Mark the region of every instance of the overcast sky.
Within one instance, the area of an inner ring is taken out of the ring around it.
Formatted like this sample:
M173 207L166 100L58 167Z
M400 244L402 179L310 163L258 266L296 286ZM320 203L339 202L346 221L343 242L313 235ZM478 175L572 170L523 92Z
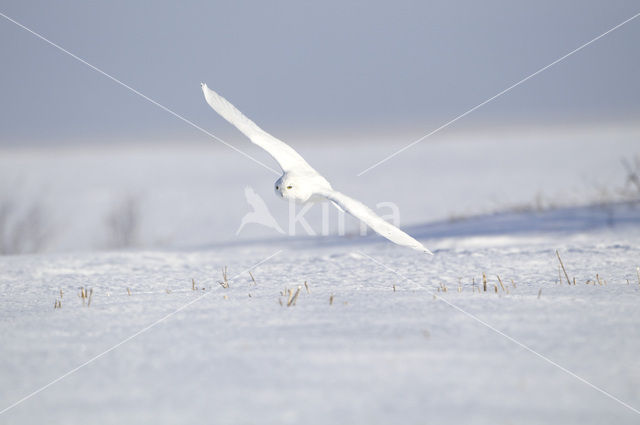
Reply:
M4 0L0 11L199 125L223 136L232 132L204 103L198 82L205 81L271 133L284 137L304 131L323 133L358 132L366 134L381 128L430 130L492 96L517 81L639 12L639 1L593 0L518 2L511 1L348 1L222 2L40 1ZM98 141L167 138L200 140L206 137L176 118L0 17L0 93L0 145L40 143L61 144L68 140ZM640 17L454 124L457 129L485 124L494 125L523 122L535 125L561 121L634 120L640 117Z

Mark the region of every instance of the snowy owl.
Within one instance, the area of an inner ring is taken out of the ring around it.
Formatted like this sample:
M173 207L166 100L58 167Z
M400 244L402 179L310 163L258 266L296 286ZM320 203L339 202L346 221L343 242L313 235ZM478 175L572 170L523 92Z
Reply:
M418 241L398 228L387 222L362 203L333 189L329 182L306 162L303 157L287 144L265 132L224 98L209 88L205 83L200 83L207 102L219 115L232 124L255 144L267 151L269 155L273 157L283 171L282 175L275 183L274 187L276 195L284 199L297 201L303 203L329 200L338 208L349 213L366 224L379 234L396 244L414 249L429 254L433 254Z

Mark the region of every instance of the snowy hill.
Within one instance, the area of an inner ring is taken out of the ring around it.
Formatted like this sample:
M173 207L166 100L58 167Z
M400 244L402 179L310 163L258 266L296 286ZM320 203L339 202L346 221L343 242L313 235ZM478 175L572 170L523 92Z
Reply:
M42 230L48 230L44 253L0 256L0 378L0 423L149 423L374 424L393 423L562 424L637 423L640 404L640 370L637 366L640 289L640 216L637 202L623 194L626 176L618 160L637 151L634 134L610 142L560 136L553 142L494 141L502 157L480 156L490 145L468 141L420 146L407 160L358 179L353 170L325 153L326 147L304 147L341 189L362 197L369 205L392 200L399 206L403 226L436 252L432 258L397 247L374 235L359 237L357 223L349 221L347 234L283 236L254 224L235 237L241 216L248 211L242 189L249 183L262 196L276 219L284 220L288 206L271 196L271 177L260 169L239 167L240 160L222 151L184 148L97 151L73 149L50 159L46 152L12 151L1 157L5 199L13 199L16 212L40 204ZM352 145L353 156L375 157L386 149ZM113 239L113 228L125 229L127 223L135 228L135 239ZM555 146L565 157L548 159L549 145ZM12 213L10 234L25 215ZM318 210L309 214L310 225L319 228ZM409 196L420 186L424 197ZM581 152L568 162L566 154ZM108 249L121 242L124 249Z

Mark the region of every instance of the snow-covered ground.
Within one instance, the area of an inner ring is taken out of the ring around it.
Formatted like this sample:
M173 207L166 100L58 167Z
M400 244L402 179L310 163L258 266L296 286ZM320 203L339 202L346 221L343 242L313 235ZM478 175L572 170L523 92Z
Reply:
M0 256L0 412L0 423L262 423L266 424L501 423L637 423L640 418L639 332L640 314L640 205L621 200L626 176L619 159L637 154L638 132L601 130L573 134L452 140L418 145L412 152L358 178L354 175L394 149L381 145L302 145L301 152L339 188L372 205L385 200L398 204L403 225L436 252L429 258L374 237L289 237L252 225L235 238L241 216L249 210L242 187L252 185L284 227L287 205L272 197L273 175L236 155L214 148L139 147L136 151L71 149L54 157L42 151L6 151L0 157L4 193L23 207L39 196L53 235L47 242L47 254ZM110 244L105 218L127 195L139 200L138 249L99 251ZM90 307L77 296L80 287L93 289ZM295 304L287 307L288 291L300 288ZM556 249L562 257L571 285L559 269ZM220 286L224 266L228 266L229 288ZM594 202L621 201L599 206Z

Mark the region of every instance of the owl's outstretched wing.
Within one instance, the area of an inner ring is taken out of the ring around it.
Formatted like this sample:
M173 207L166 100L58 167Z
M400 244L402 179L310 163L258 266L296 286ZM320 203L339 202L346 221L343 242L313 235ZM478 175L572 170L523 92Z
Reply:
M312 171L316 173L314 169L305 161L303 157L287 144L269 134L260 128L223 97L207 87L206 83L201 83L202 88L206 101L217 113L243 133L255 144L261 147L275 159L284 172L296 170Z
M364 204L337 191L327 191L320 194L339 206L346 211L366 224L376 232L396 244L414 249L433 256L432 252L425 247L418 241L409 235L393 225L387 222Z

